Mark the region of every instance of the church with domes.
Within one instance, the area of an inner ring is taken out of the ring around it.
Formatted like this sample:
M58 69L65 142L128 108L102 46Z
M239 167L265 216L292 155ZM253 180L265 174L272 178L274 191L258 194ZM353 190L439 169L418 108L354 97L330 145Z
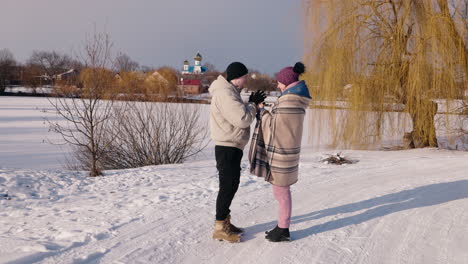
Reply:
M194 66L190 66L190 64L188 60L185 60L184 63L183 67L182 74L202 74L206 72L207 70L207 68L201 66L202 57L200 53L197 53L194 59Z

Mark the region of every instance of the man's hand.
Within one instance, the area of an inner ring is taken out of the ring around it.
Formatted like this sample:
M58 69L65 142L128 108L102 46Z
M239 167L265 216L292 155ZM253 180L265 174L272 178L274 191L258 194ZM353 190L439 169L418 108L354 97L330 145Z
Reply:
M254 102L252 100L254 93L255 92L251 92L251 94L250 94L248 102Z
M256 93L252 92L249 98L249 102L252 102L258 105L261 103L263 103L266 97L265 92L260 90L258 90L255 92Z

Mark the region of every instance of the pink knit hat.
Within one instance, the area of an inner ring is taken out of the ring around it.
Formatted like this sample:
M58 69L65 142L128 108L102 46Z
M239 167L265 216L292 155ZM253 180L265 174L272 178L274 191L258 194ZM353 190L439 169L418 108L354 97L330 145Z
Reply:
M287 67L281 70L276 76L277 81L287 86L295 82L299 81L299 76L303 73L305 72L305 67L303 63L299 62L298 62L293 66L295 67Z

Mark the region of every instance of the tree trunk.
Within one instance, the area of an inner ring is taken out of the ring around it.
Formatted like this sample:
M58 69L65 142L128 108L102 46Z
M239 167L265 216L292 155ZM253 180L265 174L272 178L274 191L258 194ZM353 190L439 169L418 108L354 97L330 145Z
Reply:
M412 120L413 126L413 130L409 133L405 133L403 141L406 148L415 148L434 147L438 147L438 143L436 135L435 121L435 117L438 108L437 103L431 101L425 103L428 107L423 108L428 110L422 114L421 111L417 111L414 109L408 109Z
M97 166L97 160L95 156L95 155L92 154L91 157L91 161L90 176L93 177L100 176L101 174L101 172Z

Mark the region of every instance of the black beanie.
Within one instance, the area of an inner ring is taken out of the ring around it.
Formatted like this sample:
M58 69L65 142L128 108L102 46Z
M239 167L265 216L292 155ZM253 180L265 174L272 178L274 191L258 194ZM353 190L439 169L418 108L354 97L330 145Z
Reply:
M245 75L248 73L248 69L247 68L243 63L239 62L233 62L228 66L226 70L227 76L227 81L229 82L232 80L236 79Z

